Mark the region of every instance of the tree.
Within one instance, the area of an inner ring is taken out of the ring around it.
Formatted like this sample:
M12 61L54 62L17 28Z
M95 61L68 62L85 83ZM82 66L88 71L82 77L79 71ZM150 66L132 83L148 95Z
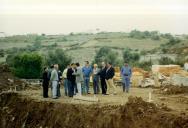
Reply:
M49 51L46 57L46 64L49 65L54 64L58 64L61 71L62 71L66 68L68 64L70 64L72 60L71 57L70 57L61 49L57 49L54 51Z
M96 63L99 64L104 61L105 62L110 62L114 65L119 65L120 61L120 60L117 59L118 53L115 52L111 50L112 49L107 47L103 47L99 49L100 50L96 52L96 57L95 55L94 62L92 63Z
M174 64L175 63L171 58L167 57L161 57L159 60L159 64L164 65Z
M132 63L138 61L139 61L140 57L141 56L137 53L131 53L129 49L125 49L123 53L123 57L124 61L126 61L130 63Z
M152 62L150 61L145 61L137 63L136 67L137 65L138 67L143 69L147 71L150 71L151 70Z
M40 78L43 64L43 59L39 54L35 53L23 53L16 55L13 60L13 72L17 77L30 79L31 78Z

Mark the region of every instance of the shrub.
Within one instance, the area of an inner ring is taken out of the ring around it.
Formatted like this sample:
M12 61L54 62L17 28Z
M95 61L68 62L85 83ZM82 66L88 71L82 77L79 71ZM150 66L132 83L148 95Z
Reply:
M96 63L100 65L100 63L104 61L105 62L110 62L114 65L119 65L120 64L120 60L117 59L118 53L115 52L110 49L112 48L107 47L103 47L99 49L100 50L96 52L96 57L95 55L94 62L92 63Z
M4 50L2 49L0 49L0 57L4 57L5 53L4 55Z
M162 53L167 53L168 51L168 49L164 48L160 49L162 50Z
M159 64L161 65L165 65L174 64L175 63L171 58L167 57L161 57L159 60Z
M54 51L49 51L46 57L46 64L49 65L54 64L58 64L61 71L63 71L67 66L67 65L71 63L72 59L72 58L67 55L62 49L57 49Z
M40 78L43 64L43 60L41 56L39 54L35 53L22 53L17 55L16 55L13 60L13 72L17 77L30 79L31 78Z
M160 36L158 35L152 35L151 38L153 40L160 40Z
M182 41L178 38L177 38L171 37L173 38L170 38L168 43L166 44L170 45L174 45L181 42Z
M123 60L128 62L131 63L138 61L139 61L140 57L139 53L131 53L129 49L125 49L123 53Z
M150 61L142 61L144 62L140 62L134 65L136 66L143 69L147 71L150 71L151 70L152 62Z
M160 38L159 32L158 31L154 31L148 32L150 31L144 31L144 32L136 30L132 30L129 35L129 37L138 39L151 38L153 40L159 40Z
M182 68L187 61L188 63L188 59L185 59L185 56L180 56L182 57L178 56L180 57L176 57L174 64L180 65Z
M142 55L146 55L147 53L147 51L143 50L139 53Z

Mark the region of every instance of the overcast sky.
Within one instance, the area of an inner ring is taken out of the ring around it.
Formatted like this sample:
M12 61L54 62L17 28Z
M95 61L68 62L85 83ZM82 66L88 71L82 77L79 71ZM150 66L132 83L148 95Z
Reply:
M0 32L4 32L8 34L16 34L37 33L58 34L62 33L77 32L91 32L98 28L103 31L123 31L127 32L133 29L144 30L158 30L162 32L169 32L175 34L188 34L188 0L125 0L0 0Z

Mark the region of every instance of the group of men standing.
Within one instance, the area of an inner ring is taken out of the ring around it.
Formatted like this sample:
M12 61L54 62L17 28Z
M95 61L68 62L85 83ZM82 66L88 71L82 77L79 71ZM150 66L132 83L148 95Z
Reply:
M48 97L48 87L49 83L50 83L52 91L52 98L56 99L57 98L61 96L60 91L60 84L62 79L63 81L64 88L65 94L65 96L73 97L74 95L79 96L80 96L84 93L85 94L90 94L90 77L92 77L93 83L93 90L94 94L99 94L100 90L99 83L100 80L100 83L103 96L104 95L114 94L115 96L117 93L117 89L115 85L114 86L113 78L115 74L115 70L110 62L107 63L103 62L101 64L101 68L99 69L97 64L93 64L93 68L90 66L88 61L85 61L85 66L81 68L79 63L73 63L67 66L62 73L60 71L57 64L56 64L52 66L51 67L49 71L46 67L44 70L43 77L43 95L44 97ZM121 72L123 87L123 91L129 92L130 80L131 74L132 76L132 71L128 64L126 62L125 65L121 68Z
M43 90L43 96L44 98L48 98L48 91L49 85L50 85L52 92L52 98L55 99L56 99L61 96L60 90L60 86L62 78L62 74L60 70L59 71L59 67L58 64L53 64L55 65L51 65L49 70L46 66L44 69L43 76L42 74L43 84L42 82Z

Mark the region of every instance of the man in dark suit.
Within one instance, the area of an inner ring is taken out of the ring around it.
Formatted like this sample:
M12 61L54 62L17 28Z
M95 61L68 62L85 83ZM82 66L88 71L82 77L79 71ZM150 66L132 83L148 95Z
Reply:
M102 92L103 95L106 95L107 87L105 79L106 73L107 68L105 62L102 62L102 67L99 73L98 73L100 77L101 84Z
M69 97L73 97L74 93L74 89L76 85L76 76L72 74L75 72L74 65L76 64L72 63L70 68L67 70L67 74L68 86L68 93Z
M114 86L113 78L115 74L115 71L113 67L112 68L112 63L108 62L107 64L107 68L106 72L105 79L108 89L107 90L107 94L109 94L111 90L111 88L113 88L113 92L112 92L115 96L117 93L116 89L117 91L115 84Z

